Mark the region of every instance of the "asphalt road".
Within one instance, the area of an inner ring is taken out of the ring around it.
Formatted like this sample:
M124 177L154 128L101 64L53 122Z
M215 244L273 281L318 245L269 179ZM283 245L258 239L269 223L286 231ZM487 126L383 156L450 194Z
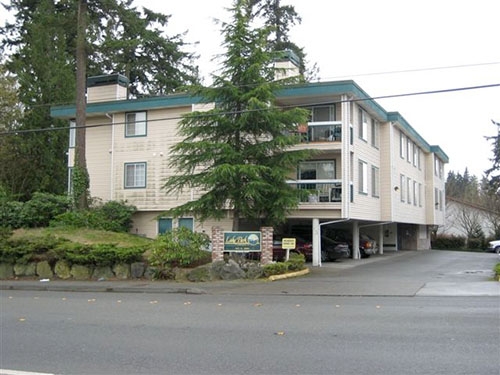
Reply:
M91 292L20 290L0 290L0 374L8 374L10 370L55 374L392 374L463 374L498 375L500 371L500 299L496 292L499 283L491 280L491 268L498 260L493 254L434 252L412 252L375 257L362 262L347 261L325 265L302 278L269 283L255 282L206 285L204 294L161 293L168 290L168 284L156 284L151 292L101 293L98 288Z
M378 374L498 374L500 367L499 334L499 300L494 297L358 297L264 296L161 295L100 293L74 293L15 291L1 296L1 368L57 374Z

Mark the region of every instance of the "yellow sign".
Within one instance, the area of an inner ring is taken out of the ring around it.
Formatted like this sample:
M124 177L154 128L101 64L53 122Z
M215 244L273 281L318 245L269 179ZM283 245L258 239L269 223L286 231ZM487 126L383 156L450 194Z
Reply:
M282 248L285 249L295 249L296 245L296 239L294 238L283 238L282 241Z

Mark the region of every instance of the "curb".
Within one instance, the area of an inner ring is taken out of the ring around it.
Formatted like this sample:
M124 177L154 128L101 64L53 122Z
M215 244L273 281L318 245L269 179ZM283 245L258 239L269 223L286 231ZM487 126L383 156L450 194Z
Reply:
M310 269L308 268L305 269L300 271L289 273L279 275L275 275L269 276L268 280L271 281L281 280L284 279L301 276L305 275L309 273L310 273Z

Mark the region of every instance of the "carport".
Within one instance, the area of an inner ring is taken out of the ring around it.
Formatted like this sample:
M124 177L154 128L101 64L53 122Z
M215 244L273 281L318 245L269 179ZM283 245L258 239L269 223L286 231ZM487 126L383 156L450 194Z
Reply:
M299 221L291 219L287 225L287 230L289 235L293 236L307 233L306 237L311 238L313 249L312 266L322 266L321 255L321 236L324 231L328 229L343 231L350 234L350 240L352 244L352 251L351 258L360 260L361 256L359 249L359 239L361 233L368 234L377 242L378 248L378 254L383 254L385 246L391 250L398 250L397 244L398 224L391 222L378 222L354 220L346 218L326 221L316 218L308 220L304 219ZM296 228L300 228L300 233L298 233Z

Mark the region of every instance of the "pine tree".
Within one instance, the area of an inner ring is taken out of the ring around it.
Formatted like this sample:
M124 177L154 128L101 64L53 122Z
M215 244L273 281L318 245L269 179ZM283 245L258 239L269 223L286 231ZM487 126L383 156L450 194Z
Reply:
M11 164L16 166L15 170L0 169L0 183L9 188L10 193L23 199L29 199L34 192L39 191L61 194L67 190L67 163L68 131L51 131L52 128L65 128L69 124L65 121L50 118L50 106L74 103L76 98L76 76L77 0L13 0L5 7L14 17L14 21L0 28L1 44L6 67L16 77L18 85L18 97L24 108L23 115L17 125L17 130L43 130L6 137L9 144ZM199 81L192 53L184 52L183 35L167 36L166 32L168 17L145 9L143 13L130 6L133 0L105 0L88 3L87 53L89 57L87 71L89 76L111 73L125 73L131 81L132 96L156 95L175 92L179 87Z
M252 0L235 0L232 11L232 23L223 24L222 31L226 51L220 75L214 77L214 85L208 88L199 87L193 92L208 103L215 103L215 108L205 112L194 112L185 116L178 127L183 140L171 149L171 166L177 171L176 175L168 178L164 187L167 193L196 188L202 196L197 200L188 202L168 211L173 217L193 213L202 221L209 218L223 218L229 206L233 214L233 230L238 230L241 218L260 220L263 224L272 225L283 221L288 211L298 205L299 198L298 191L286 183L286 179L299 162L310 155L310 151L291 151L290 148L298 142L298 138L289 134L296 130L296 124L307 120L307 111L300 109L284 109L277 106L275 93L282 87L281 83L273 81L275 71L273 64L277 54L267 50L267 41L271 31L270 27L252 28L255 19L254 6Z

